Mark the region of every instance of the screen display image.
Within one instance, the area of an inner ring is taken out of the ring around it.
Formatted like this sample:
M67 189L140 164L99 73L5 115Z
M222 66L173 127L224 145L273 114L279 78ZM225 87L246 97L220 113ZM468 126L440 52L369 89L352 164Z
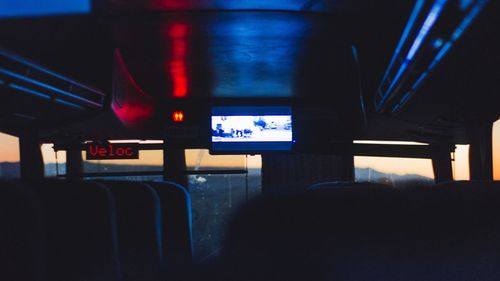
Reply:
M278 116L274 115L270 116L212 116L212 142L268 142L279 141L288 142L292 141L291 120L291 116Z
M293 139L291 111L289 107L240 107L242 108L234 107L220 107L214 109L211 119L212 143L212 148L216 150L239 150L243 151L248 150L256 151L263 150L290 150Z

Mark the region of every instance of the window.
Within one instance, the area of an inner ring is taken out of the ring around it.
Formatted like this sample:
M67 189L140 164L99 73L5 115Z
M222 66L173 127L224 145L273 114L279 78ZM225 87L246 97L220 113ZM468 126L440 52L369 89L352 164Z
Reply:
M496 180L500 180L500 120L498 120L494 123L493 128L492 138L493 148L493 161L494 179Z
M361 182L370 182L388 184L397 187L403 187L416 184L423 185L427 185L434 184L434 176L432 163L432 159L408 158L386 157L378 157L354 156L355 176L355 180ZM384 144L397 144L426 145L426 144L410 142L395 142L373 141L355 141L355 143Z
M189 189L192 201L193 221L193 240L195 260L201 262L217 256L221 248L224 238L224 234L232 216L241 204L261 193L261 160L260 156L232 155L209 155L208 150L190 149L185 151L188 171L205 171L201 174L189 174ZM233 170L231 174L215 174L215 171L220 172L225 170ZM214 174L204 173L207 171L214 171Z
M452 153L452 159L455 159L452 163L453 173L453 179L456 180L468 180L470 179L469 170L469 151L470 145L456 145L456 148L454 153Z
M20 163L19 142L18 138L4 133L0 133L0 178L20 178Z
M42 155L44 162L45 177L55 177L59 175L63 175L66 174L66 151L54 151L53 144L42 144L41 147Z
M434 184L434 177L432 163L431 159L402 158L382 157L370 157L354 156L355 172L355 180L363 182L364 181L387 184L397 187L405 187L406 185L417 184Z

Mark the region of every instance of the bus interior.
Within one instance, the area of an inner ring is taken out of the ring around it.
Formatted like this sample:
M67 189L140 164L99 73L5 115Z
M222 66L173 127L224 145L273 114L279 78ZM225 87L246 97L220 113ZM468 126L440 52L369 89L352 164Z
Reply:
M393 280L500 280L500 93L500 2L491 0L267 0L70 0L0 0L0 280L38 281L283 280L316 280L320 281Z

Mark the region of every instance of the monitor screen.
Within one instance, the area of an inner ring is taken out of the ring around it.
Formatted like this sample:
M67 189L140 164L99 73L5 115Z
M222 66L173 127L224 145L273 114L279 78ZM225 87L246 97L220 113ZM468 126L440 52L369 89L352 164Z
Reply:
M238 107L214 107L212 111L211 123L212 137L212 151L229 151L252 152L280 150L290 150L293 139L291 107Z

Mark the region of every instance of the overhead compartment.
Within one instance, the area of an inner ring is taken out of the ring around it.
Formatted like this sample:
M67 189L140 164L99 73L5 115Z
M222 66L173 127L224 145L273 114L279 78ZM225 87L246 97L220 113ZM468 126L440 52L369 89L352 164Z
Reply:
M0 49L0 113L0 129L8 131L30 127L49 128L77 118L103 109L105 100L105 94L99 90L75 81L27 60L6 50Z

